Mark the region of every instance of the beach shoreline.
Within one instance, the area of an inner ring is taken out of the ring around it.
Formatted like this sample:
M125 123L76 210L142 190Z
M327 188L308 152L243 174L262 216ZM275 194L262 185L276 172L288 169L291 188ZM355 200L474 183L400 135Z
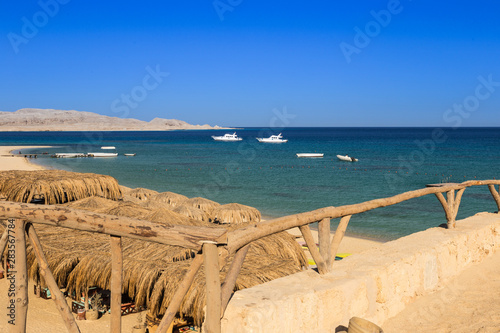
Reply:
M46 168L40 165L34 163L28 158L23 154L16 154L13 152L22 151L23 149L42 148L50 148L50 146L0 146L0 171L20 170L25 171L41 170L45 170Z

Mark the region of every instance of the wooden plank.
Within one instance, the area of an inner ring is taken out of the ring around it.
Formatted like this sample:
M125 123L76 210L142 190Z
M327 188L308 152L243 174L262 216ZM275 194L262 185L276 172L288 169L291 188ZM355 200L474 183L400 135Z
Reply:
M26 235L25 231L26 221L19 219L9 219L8 224L9 235L8 248L8 262L10 266L7 278L11 283L14 279L14 289L9 288L9 302L7 306L8 310L7 315L10 331L12 333L26 333L26 323L28 307L28 279L26 253Z
M5 218L19 218L28 220L33 222L51 225L85 231L96 232L117 236L122 236L182 247L200 251L202 246L202 241L210 241L220 244L226 244L227 240L226 228L218 228L160 224L129 218L77 210L59 206L41 205L11 202L0 202L0 219Z
M333 267L333 263L335 262L335 259L338 249L343 238L349 222L351 217L351 215L346 216L342 217L338 225L331 244L331 252L330 256L331 260L329 269L330 271Z
M246 245L246 246L238 250L235 254L232 262L229 268L224 281L221 288L221 318L222 318L226 309L231 296L232 295L237 278L240 272L245 258L251 245Z
M110 331L111 333L116 332L121 332L121 314L122 292L123 268L123 261L122 242L121 237L115 236L111 236L111 249L112 261L111 284L111 297L110 304L111 308Z
M331 228L330 223L331 220L328 218L326 218L321 220L318 224L318 235L319 251L322 258L324 258L328 266L331 259L330 257Z
M218 257L217 245L212 243L204 243L203 248L204 265L206 280L206 312L204 329L208 333L220 333L221 329L220 317L221 309L221 288L219 272Z
M325 274L328 272L328 268L325 261L321 255L318 249L308 225L304 225L306 226L300 226L299 228L306 243L313 259L315 261L318 268L318 272L321 274Z
M196 275L203 262L203 255L197 254L193 260L186 274L181 282L178 287L157 329L157 333L166 333L173 321L176 313L178 312L182 301L184 297L188 291Z
M70 308L63 293L61 291L50 269L41 244L32 223L28 223L27 228L27 233L38 262L41 276L43 277L51 293L51 297L55 304L57 309L61 316L68 331L74 333L79 333L80 331Z
M489 185L491 184L500 185L500 180L486 180L482 181L468 181L455 185L450 185L439 187L430 187L407 192L386 198L372 200L357 204L334 207L327 207L308 212L273 219L250 226L228 232L228 249L230 253L234 253L238 249L253 241L269 235L327 218L331 219L349 215L359 214L371 210L396 204L401 202L431 194L446 192L472 186Z

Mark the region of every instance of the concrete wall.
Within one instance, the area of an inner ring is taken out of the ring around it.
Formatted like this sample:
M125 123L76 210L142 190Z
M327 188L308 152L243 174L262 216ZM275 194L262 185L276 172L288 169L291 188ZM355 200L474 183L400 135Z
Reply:
M434 228L386 243L375 249L351 256L334 264L334 272L322 276L311 270L306 271L272 281L255 287L239 291L232 297L222 322L222 332L334 332L339 325L348 326L349 319L356 315L383 326L384 321L402 311L406 305L419 296L433 292L472 263L480 261L500 248L500 214L481 213L457 222L457 228L452 230Z

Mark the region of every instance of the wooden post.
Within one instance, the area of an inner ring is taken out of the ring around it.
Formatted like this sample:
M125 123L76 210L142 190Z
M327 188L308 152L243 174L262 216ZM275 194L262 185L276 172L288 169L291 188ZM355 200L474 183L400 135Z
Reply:
M435 194L442 206L444 210L447 221L447 228L449 229L455 227L455 222L461 200L465 187L460 189L459 188L455 197L455 191L454 189L447 191L447 201L444 197L443 194L439 192Z
M318 268L318 272L321 274L325 274L328 272L328 268L326 264L317 247L309 227L308 225L304 225L299 227L304 239L306 242L309 250Z
M330 249L331 250L330 257L331 258L330 265L329 269L331 270L333 267L333 263L335 262L335 258L339 247L342 240L345 234L345 232L349 222L352 215L347 215L349 216L343 216L340 221L333 238Z
M206 281L206 305L205 328L205 332L210 333L220 333L221 329L220 315L221 311L221 288L219 270L217 244L210 242L205 242L203 245L203 252Z
M174 319L175 315L178 311L180 307L182 301L184 297L188 291L196 275L203 262L203 255L197 254L193 260L190 267L176 291L157 329L157 333L166 333Z
M498 191L496 190L495 185L488 185L490 192L495 200L495 201L497 205L497 213L500 214L500 195Z
M50 269L42 247L38 237L32 224L28 222L27 229L27 233L39 265L40 273L44 279L51 293L51 297L56 305L56 307L62 317L68 332L79 333L80 331L74 317L68 304L56 281Z
M7 244L8 233L8 229L7 227L4 231L0 240L0 257L2 257L6 246Z
M223 317L224 313L234 289L236 282L238 276L241 270L244 260L249 249L251 245L246 245L235 253L233 260L226 275L225 279L221 287L221 318Z
M330 256L330 244L331 240L330 227L330 220L329 218L325 218L318 223L318 233L319 251L322 257L326 260L327 266L328 268L331 259Z
M28 278L26 256L26 242L25 231L26 221L19 219L9 219L8 222L8 260L10 267L7 277L10 285L14 284L14 288L8 287L9 299L7 315L10 333L26 333L26 324L28 305Z
M111 236L111 249L112 261L111 284L111 311L110 328L110 332L114 333L117 332L121 332L121 298L122 294L123 264L122 244L121 237L117 236Z
M84 302L84 308L86 312L87 313L88 313L89 307L89 306L88 285L85 289Z

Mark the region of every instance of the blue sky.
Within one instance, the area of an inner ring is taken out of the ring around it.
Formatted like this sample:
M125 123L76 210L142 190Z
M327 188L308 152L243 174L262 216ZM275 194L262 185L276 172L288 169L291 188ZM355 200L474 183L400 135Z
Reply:
M189 123L234 126L500 126L500 3L496 1L456 1L452 3L413 0L367 1L268 1L230 0L186 1L120 1L43 0L37 1L1 2L0 7L0 111L13 111L26 107L90 111L106 115L150 120L156 117L181 119ZM277 115L286 113L283 121L276 121Z

